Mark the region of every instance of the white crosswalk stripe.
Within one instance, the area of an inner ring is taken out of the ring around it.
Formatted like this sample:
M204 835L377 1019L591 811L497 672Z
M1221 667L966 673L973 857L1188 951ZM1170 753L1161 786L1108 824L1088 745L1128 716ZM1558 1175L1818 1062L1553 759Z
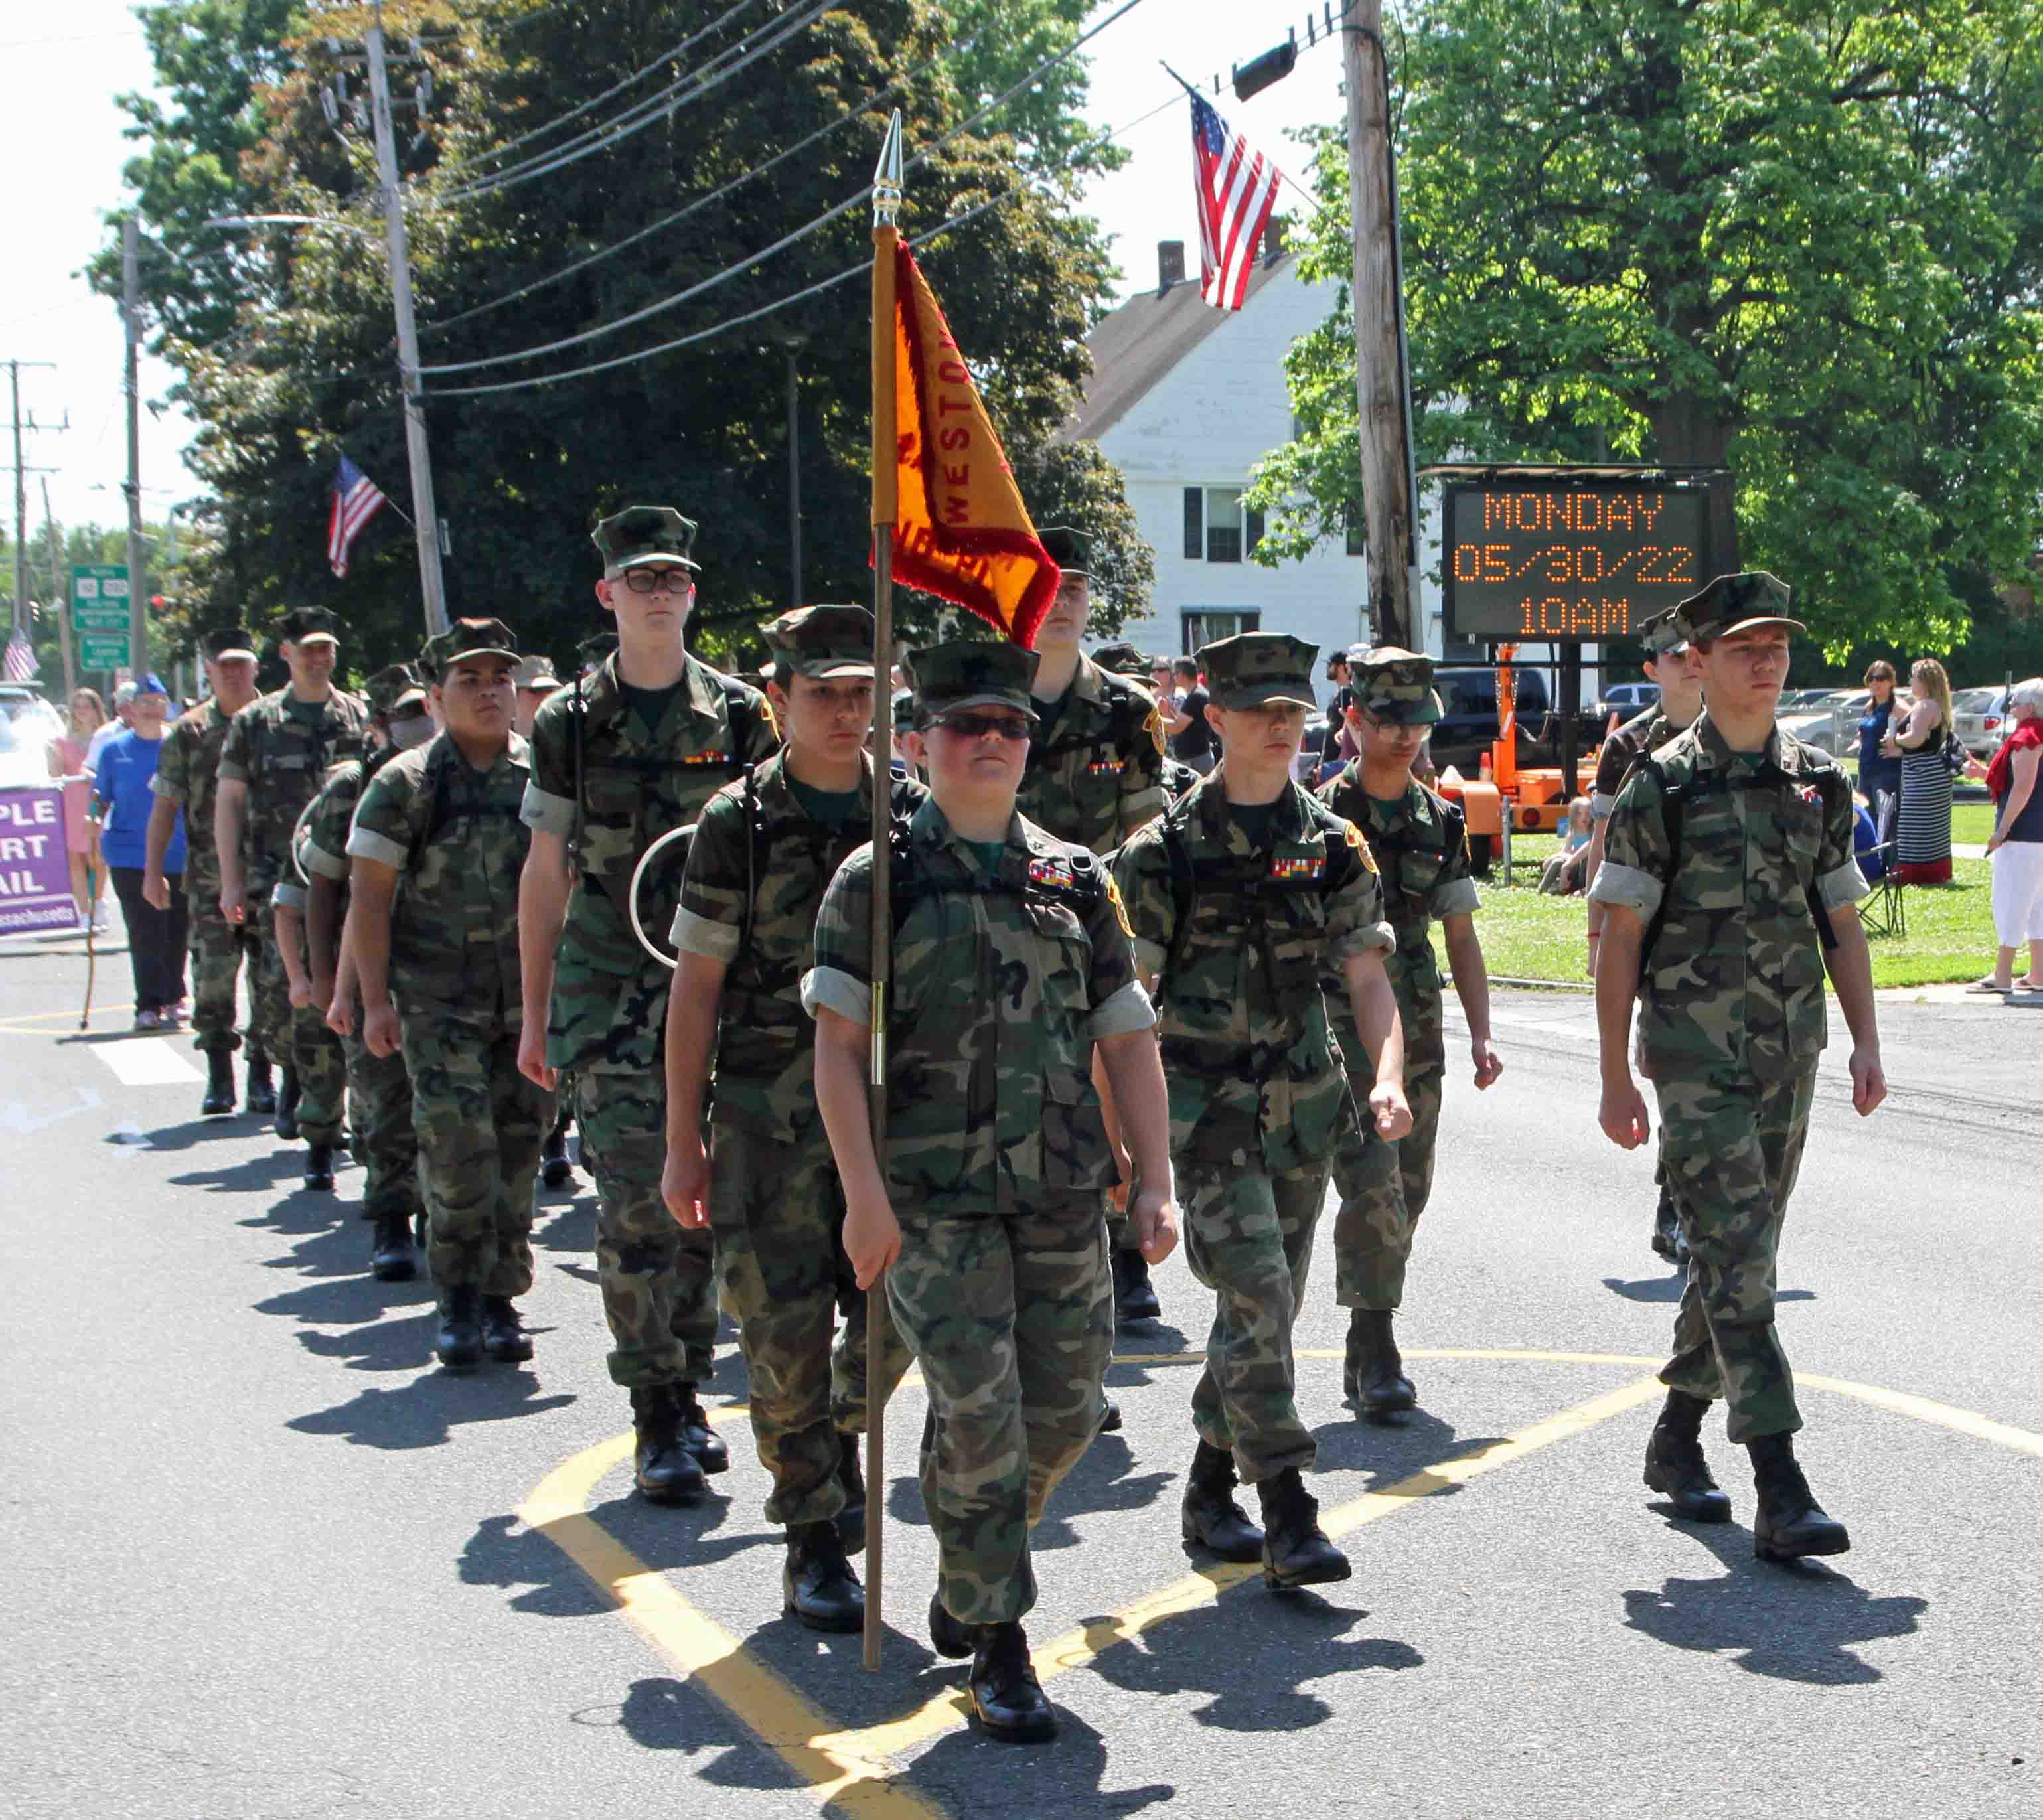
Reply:
M201 1072L169 1040L149 1038L92 1045L92 1052L124 1086L132 1087L182 1084L202 1079Z

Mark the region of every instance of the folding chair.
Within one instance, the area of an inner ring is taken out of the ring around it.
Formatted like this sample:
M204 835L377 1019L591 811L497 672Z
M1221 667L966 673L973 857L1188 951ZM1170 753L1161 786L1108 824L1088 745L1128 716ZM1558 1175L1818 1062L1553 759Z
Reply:
M1895 878L1898 843L1892 841L1869 849L1861 857L1865 860L1884 859L1882 876L1872 883L1872 894L1858 906L1861 923L1869 936L1907 939L1904 887Z

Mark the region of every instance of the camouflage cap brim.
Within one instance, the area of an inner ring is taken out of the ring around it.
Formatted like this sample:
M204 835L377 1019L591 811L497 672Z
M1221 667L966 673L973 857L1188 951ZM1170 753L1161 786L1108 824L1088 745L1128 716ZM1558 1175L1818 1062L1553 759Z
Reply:
M1435 725L1443 716L1443 708L1437 692L1428 689L1423 700L1401 696L1377 702L1364 700L1360 704L1374 718L1386 724L1400 726Z
M1760 615L1747 617L1720 628L1710 630L1706 635L1712 640L1727 638L1744 631L1764 627L1782 627L1792 635L1805 633L1807 629L1805 623L1785 615Z
M1039 723L1041 717L1032 706L1024 706L1010 694L989 691L944 700L939 706L925 711L926 718L934 720L962 710L988 706L1006 707L1019 711L1032 725Z
M238 644L209 653L207 661L218 662L244 660L252 662L259 661L258 653L247 645Z
M872 680L876 678L876 667L870 659L862 661L845 657L827 656L795 661L792 666L795 673L811 680L822 680L839 678Z
M1251 709L1273 705L1286 705L1300 707L1312 712L1318 705L1309 689L1301 689L1292 682L1278 680L1262 681L1236 686L1213 696L1225 709Z

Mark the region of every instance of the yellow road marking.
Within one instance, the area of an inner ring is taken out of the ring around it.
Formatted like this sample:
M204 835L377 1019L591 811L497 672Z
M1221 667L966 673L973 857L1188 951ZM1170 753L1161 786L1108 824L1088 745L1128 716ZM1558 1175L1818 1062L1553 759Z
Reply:
M1794 1375L1795 1385L1826 1389L1892 1412L1937 1425L2039 1458L2043 1458L2043 1435L1974 1412L1883 1387L1797 1372Z
M0 1019L0 1034L58 1035L75 1032L82 1005L82 997L79 1007L71 1010L21 1014ZM91 1009L94 1017L132 1010L135 1002L95 1001ZM53 1026L48 1029L30 1027L44 1025Z

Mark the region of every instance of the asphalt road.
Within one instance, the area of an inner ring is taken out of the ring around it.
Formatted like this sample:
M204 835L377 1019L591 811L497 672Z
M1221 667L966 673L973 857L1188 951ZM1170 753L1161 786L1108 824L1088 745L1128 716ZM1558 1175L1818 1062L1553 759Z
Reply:
M1128 1426L1090 1450L1038 1534L1037 1649L1055 1646L1061 1739L1026 1751L983 1741L962 1718L960 1668L933 1658L921 1627L934 1565L909 1465L922 1407L911 1384L890 1421L889 1642L880 1673L861 1671L857 1640L817 1638L779 1615L779 1550L745 1421L725 1420L734 1467L700 1508L662 1513L634 1500L622 1461L629 1411L604 1374L588 1182L543 1205L534 1365L449 1379L429 1366L428 1290L368 1281L355 1170L332 1197L297 1190L297 1156L251 1118L198 1121L199 1077L183 1042L126 1035L125 1009L75 1030L82 964L68 944L0 944L0 1215L11 1265L0 1284L6 1573L0 1579L0 1813L29 1817L534 1816L674 1811L726 1817L1123 1815L1641 1816L1696 1812L2032 1817L2043 1810L2043 1603L2035 1570L2043 1480L2043 1357L2033 1162L2043 1132L2026 1014L1992 1004L1888 1006L1895 1105L1866 1123L1840 1102L1833 1056L1783 1251L1783 1334L1805 1381L1803 1459L1855 1548L1831 1564L1783 1571L1750 1557L1749 1474L1712 1423L1711 1450L1742 1521L1711 1531L1672 1523L1639 1479L1677 1283L1647 1251L1650 1166L1596 1134L1585 1001L1514 995L1501 1003L1504 1079L1486 1097L1451 1082L1439 1178L1401 1324L1424 1409L1403 1428L1363 1427L1341 1410L1330 1261L1322 1256L1301 1331L1302 1400L1322 1443L1316 1489L1355 1560L1351 1582L1287 1600L1194 1575L1176 1539L1190 1370L1145 1359L1197 1344L1206 1303L1178 1259L1159 1272L1165 1321L1125 1336L1113 1380ZM742 1361L725 1348L711 1400L742 1401ZM100 968L102 1002L126 998L125 959Z

